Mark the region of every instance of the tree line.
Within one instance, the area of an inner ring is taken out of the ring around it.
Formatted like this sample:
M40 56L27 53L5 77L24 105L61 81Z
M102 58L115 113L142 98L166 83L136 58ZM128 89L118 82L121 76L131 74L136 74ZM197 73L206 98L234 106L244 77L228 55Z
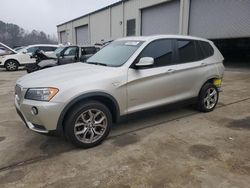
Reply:
M25 46L35 44L55 44L58 42L57 41L56 37L52 37L41 31L34 30L30 32L26 31L22 28L15 24L10 23L6 23L0 20L0 41L8 46L13 48L19 46Z

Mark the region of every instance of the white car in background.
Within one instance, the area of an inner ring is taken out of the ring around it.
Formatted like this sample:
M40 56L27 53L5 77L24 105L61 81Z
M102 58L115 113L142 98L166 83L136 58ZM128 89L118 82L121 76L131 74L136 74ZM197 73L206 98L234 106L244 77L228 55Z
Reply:
M45 52L46 54L50 54L54 52L59 46L58 45L44 44L38 44L36 45L30 45L21 49L19 52L22 53L31 55L37 50L41 50Z
M22 46L14 48L14 50L18 52L24 48L25 48L25 46Z
M43 50L45 53L50 54L54 52L57 49L58 45L43 44L35 45L31 45L24 48L17 52L16 51L1 43L0 44L1 46L6 48L9 52L8 54L2 55L0 57L0 68L4 68L8 71L14 71L18 70L19 67L22 67L28 64L37 62L36 61L36 59L32 58L31 57L32 53L33 53L37 50Z

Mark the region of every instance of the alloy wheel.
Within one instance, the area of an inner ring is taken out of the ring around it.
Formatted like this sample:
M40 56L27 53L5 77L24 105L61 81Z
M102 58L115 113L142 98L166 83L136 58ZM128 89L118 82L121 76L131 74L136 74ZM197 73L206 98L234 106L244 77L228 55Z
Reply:
M214 88L209 88L206 93L204 100L205 107L208 109L210 109L214 108L215 104L216 106L218 95L217 90Z
M107 129L108 123L106 115L100 110L96 109L88 109L79 115L75 122L74 129L74 133L76 137L80 142L87 143L93 143L101 139L104 134L106 129Z
M6 68L9 70L16 70L17 67L15 62L11 61L10 61L6 64Z

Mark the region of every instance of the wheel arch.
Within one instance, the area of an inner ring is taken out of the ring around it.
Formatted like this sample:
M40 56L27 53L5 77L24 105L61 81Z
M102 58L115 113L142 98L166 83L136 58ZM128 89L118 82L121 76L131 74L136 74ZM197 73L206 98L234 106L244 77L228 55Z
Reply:
M81 95L75 98L68 103L64 108L59 117L57 125L57 131L60 131L58 132L63 133L64 129L64 121L67 116L67 115L71 109L81 102L83 102L89 100L93 100L98 101L102 103L107 106L107 107L110 111L112 115L112 118L113 122L117 122L120 116L120 111L118 103L114 97L109 94L102 92L92 92L90 93Z
M204 81L203 82L201 86L198 94L200 94L200 92L203 87L206 83L213 83L214 78L215 79L219 79L221 77L218 75L213 75L209 77Z
M17 62L19 67L20 65L20 64L18 60L14 58L10 58L10 59L5 60L4 65L5 68L7 62L13 60Z

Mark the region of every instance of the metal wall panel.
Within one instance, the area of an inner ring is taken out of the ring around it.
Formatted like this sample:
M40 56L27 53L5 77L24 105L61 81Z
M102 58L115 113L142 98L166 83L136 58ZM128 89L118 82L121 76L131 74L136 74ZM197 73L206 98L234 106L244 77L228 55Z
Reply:
M84 25L86 26L77 27L75 28L76 36L76 44L79 45L84 45L89 44L88 29L88 25Z
M66 31L61 31L60 34L60 43L66 43L67 41L67 36Z
M110 27L111 24L110 19L110 9L107 9L103 10L94 14L90 15L90 24L91 42L92 44L99 43L102 41L105 41L110 40L111 36Z
M121 4L111 8L111 37L112 39L116 39L122 37L123 37L123 5Z
M190 14L189 27L189 33L190 35L202 37L212 39L227 38L250 37L250 0L191 0Z
M141 33L142 35L163 34L178 34L179 32L179 25L180 5L180 1L178 0L177 0L165 3L155 6L144 9L142 9L141 16Z

